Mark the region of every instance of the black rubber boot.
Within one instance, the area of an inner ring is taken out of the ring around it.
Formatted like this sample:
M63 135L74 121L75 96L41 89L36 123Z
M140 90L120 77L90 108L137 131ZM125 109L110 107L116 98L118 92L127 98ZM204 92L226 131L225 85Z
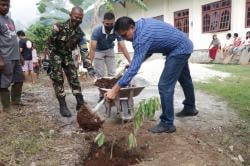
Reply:
M6 88L1 88L0 91L1 102L3 107L3 111L5 112L9 112L13 110L12 109L10 103L10 93L8 89Z
M21 101L21 97L23 82L17 82L19 83L14 83L11 88L11 103L14 105L24 105Z
M83 95L81 94L77 94L75 95L77 103L76 108L77 111L79 111L81 107L84 103Z
M71 113L68 108L65 100L65 96L61 97L58 97L59 104L60 108L60 114L64 117L71 117L72 116Z

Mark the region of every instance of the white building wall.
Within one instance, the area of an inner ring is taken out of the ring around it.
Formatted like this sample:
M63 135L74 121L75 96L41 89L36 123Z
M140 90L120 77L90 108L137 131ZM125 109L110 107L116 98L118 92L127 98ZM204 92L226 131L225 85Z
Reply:
M174 23L174 12L185 9L189 9L189 38L193 41L194 45L194 49L207 49L212 39L213 33L202 33L202 12L201 7L206 4L217 1L219 0L144 0L148 7L147 11L138 8L133 4L127 4L126 8L123 8L120 4L115 5L115 14L117 18L121 16L128 16L136 20L142 17L153 17L161 15L164 15L164 21L173 25ZM245 28L245 6L246 0L232 0L231 11L231 30L227 31L219 32L216 33L222 44L223 45L225 41L225 37L227 33L237 33L244 39L247 31L250 31L250 28ZM131 48L128 49L132 52Z
M149 17L147 18L155 17L160 15L164 15L164 5L163 1L165 0L145 0L144 2L146 3L149 8L149 10L144 11L143 9L143 13L144 17Z

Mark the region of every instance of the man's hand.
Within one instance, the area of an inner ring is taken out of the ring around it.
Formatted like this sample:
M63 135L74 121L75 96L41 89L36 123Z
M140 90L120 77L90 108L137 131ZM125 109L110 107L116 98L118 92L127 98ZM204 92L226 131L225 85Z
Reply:
M108 101L109 102L113 101L117 96L120 90L120 86L117 84L115 84L112 89L107 91L107 93L105 93L105 96Z
M89 76L91 77L95 77L96 75L96 73L93 67L88 67L90 68L87 68Z
M58 24L54 24L53 26L53 30L54 32L58 32L59 30Z
M86 59L83 60L83 67L87 69L88 71L89 76L94 77L96 76L96 72L93 67L90 60L86 58Z
M4 65L5 66L3 57L0 55L0 73L2 73L4 69Z

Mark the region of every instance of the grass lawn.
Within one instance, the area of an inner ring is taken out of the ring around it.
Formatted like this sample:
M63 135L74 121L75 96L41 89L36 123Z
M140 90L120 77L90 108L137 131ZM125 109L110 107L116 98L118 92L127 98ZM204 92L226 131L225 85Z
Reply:
M230 107L231 107L240 114L240 116L249 122L250 120L250 66L230 65L223 65L217 64L215 65L211 65L210 69L231 73L232 75L226 78L221 80L215 78L211 79L208 83L202 83L198 82L195 83L195 87L208 93L213 94L220 96L223 100L227 101Z

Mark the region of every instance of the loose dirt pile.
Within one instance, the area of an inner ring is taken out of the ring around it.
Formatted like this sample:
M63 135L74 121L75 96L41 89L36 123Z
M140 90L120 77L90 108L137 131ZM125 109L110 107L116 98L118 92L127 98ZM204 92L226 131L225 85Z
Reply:
M94 113L92 113L91 108L86 104L84 104L81 108L79 112L77 114L77 121L79 125L83 130L88 131L95 131L99 130L104 122L105 121L101 120L99 116ZM96 80L94 84L96 86L100 88L104 88L111 89L115 84L118 80L120 78L115 78L116 77L112 78L101 78Z
M113 77L115 78L108 78L102 77L104 78L100 78L95 81L94 85L100 88L102 88L111 89L116 83L120 78L121 77L117 78Z
M85 166L127 166L139 164L141 160L141 156L137 153L136 152L132 153L123 149L116 145L112 145L112 143L108 143L103 146L104 147L99 148L94 144L91 146L89 154L87 158L84 163Z
M103 126L101 125L105 122L102 120L101 120L99 116L91 112L91 108L86 104L83 104L81 108L77 114L77 121L79 125L83 130L88 131L97 131Z

